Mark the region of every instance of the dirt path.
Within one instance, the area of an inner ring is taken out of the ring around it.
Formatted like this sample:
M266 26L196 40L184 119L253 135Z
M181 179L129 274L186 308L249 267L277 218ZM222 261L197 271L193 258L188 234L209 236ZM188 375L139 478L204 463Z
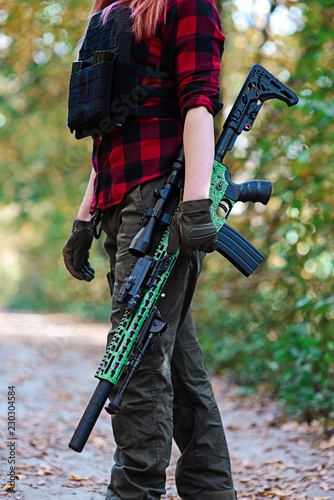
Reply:
M66 446L96 385L95 370L103 354L107 325L78 324L67 316L0 313L1 362L0 367L1 387L0 398L1 462L0 497L15 500L53 499L70 500L76 497L82 500L103 500L114 448L108 415L103 412L83 452L79 455ZM231 455L238 499L334 500L334 439L325 440L316 424L311 427L280 419L276 404L261 396L239 397L237 387L231 387L224 378L212 377L213 384L224 422ZM8 405L7 394L9 386L15 386L15 436L9 436L7 422ZM172 462L168 471L167 491L165 499L178 499L173 478L173 472L178 454L174 448ZM12 456L16 462L15 493L8 491L8 480L11 466L8 462Z

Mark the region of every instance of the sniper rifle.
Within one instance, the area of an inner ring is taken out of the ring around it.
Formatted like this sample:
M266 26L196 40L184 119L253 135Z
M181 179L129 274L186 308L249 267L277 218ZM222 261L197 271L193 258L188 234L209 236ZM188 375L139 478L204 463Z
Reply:
M146 352L151 346L157 336L162 334L168 326L162 319L155 304L163 292L163 288L180 252L180 248L173 256L167 253L169 226L173 217L165 212L173 193L181 188L184 165L183 151L181 150L173 165L172 171L163 189L156 193L158 200L154 207L146 215L147 222L131 243L129 251L139 259L132 267L124 283L118 301L123 305L125 312L119 325L95 375L100 381L69 443L69 447L78 452L82 451L107 399L112 387L117 385L125 368L126 373L114 400L106 408L107 413L116 414L120 409L124 393L133 375L138 368ZM271 193L271 185L269 181L258 180L246 182L239 185L232 182L229 170L221 163L227 152L232 149L236 139L242 131L249 131L263 103L270 99L280 99L290 107L298 102L298 96L260 65L254 65L251 70L224 124L222 132L217 143L211 182L210 197L213 201L210 214L219 234L218 251L229 260L246 276L252 273L265 257L237 232L225 224L226 220L237 201L268 203ZM157 224L165 225L167 228L153 257L149 255L152 236ZM224 216L217 215L221 208Z

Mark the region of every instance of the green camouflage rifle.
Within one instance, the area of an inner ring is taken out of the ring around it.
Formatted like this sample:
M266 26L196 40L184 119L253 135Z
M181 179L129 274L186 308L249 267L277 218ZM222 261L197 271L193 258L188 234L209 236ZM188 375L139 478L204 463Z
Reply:
M182 186L184 163L182 149L172 166L172 171L163 189L156 193L157 202L146 214L146 224L139 232L132 242L129 251L138 258L132 267L123 285L118 301L125 309L124 315L108 347L95 376L100 381L78 425L68 446L78 452L82 451L106 401L112 387L117 385L123 372L123 380L114 400L105 408L109 414L116 414L120 409L124 393L132 377L141 363L146 351L150 348L156 337L164 332L168 325L163 321L156 306L156 302L163 292L163 288L178 257L180 249L173 256L167 253L169 227L173 215L166 212L171 199ZM211 182L210 197L213 201L211 209L212 219L218 232L219 241L217 250L241 271L245 276L249 276L263 261L264 256L242 236L225 223L236 201L268 203L271 193L271 185L269 181L258 180L235 184L231 181L229 170L221 163L228 151L232 149L236 139L242 131L249 131L263 103L267 100L276 98L291 106L298 102L297 95L260 65L254 65L251 70L224 124L222 133L217 143ZM157 224L166 226L165 232L153 257L149 255L152 237Z

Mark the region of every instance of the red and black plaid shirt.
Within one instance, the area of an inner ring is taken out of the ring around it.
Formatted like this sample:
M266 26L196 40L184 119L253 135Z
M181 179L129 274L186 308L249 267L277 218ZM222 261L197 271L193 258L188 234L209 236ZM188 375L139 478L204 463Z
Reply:
M173 89L176 84L181 115L180 119L149 117L131 117L124 126L117 128L110 133L102 136L94 136L93 167L97 173L94 198L91 208L92 212L97 206L103 210L121 201L128 192L141 183L168 173L181 144L183 132L183 121L188 109L199 106L205 106L211 114L215 115L221 108L219 101L219 74L221 57L225 38L220 29L220 19L213 0L170 0L165 21L161 18L155 35L133 44L131 56L133 62L150 66L156 71L170 71L173 80L145 78L145 84L164 86ZM151 98L145 99L144 106L159 106L159 98Z

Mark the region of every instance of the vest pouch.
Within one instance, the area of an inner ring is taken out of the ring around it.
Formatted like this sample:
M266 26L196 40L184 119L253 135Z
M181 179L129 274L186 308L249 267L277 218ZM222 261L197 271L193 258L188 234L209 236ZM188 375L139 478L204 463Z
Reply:
M89 136L96 133L108 133L116 126L111 116L111 96L114 62L108 58L113 59L114 54L103 51L94 52L93 64L89 65L82 61L77 61L73 63L72 72L70 80L68 124L71 132L75 131L77 140Z

